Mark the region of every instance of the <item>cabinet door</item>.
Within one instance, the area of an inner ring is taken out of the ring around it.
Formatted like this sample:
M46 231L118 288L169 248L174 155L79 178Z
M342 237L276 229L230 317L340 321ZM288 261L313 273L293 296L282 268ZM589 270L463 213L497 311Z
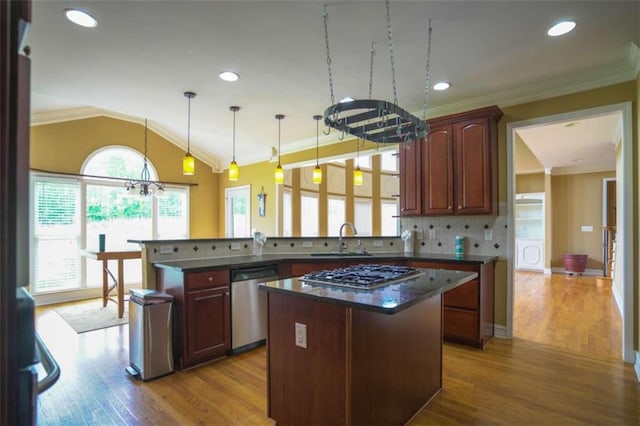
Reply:
M458 214L488 214L492 213L493 204L492 199L492 160L494 148L490 142L489 118L480 118L454 124L454 138L455 174L455 209Z
M199 361L225 355L230 346L230 303L229 286L212 289L192 292L187 295L187 351L188 365Z
M453 181L453 158L452 125L447 125L433 128L428 137L422 144L421 150L422 158L423 193L424 195L422 209L423 215L444 215L453 213L453 192L454 188Z
M423 141L412 141L410 142L401 144L399 148L400 168L400 214L403 216L417 215L421 214L422 202L422 180L420 166L421 161L420 154L420 148Z

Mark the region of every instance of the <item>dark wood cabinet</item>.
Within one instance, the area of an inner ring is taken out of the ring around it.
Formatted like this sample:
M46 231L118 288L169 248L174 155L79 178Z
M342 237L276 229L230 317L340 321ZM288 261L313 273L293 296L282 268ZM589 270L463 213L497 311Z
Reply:
M424 268L471 271L478 273L478 278L455 288L444 293L443 302L443 340L484 348L494 334L494 263L472 264L427 262L413 261L410 266Z
M175 269L163 268L157 268L158 289L174 296L173 321L173 337L174 355L177 366L181 369L226 356L231 345L230 336L230 275L228 269L186 273Z
M422 205L422 215L446 215L454 213L454 204L453 141L451 124L437 127L432 127L427 140L421 142L421 153L422 175L422 184L424 197Z
M421 172L420 151L423 140L418 140L399 145L400 179L400 214L403 216L417 215L421 214L422 206L422 183Z
M430 132L426 139L413 142L400 149L400 200L402 216L420 215L433 216L452 215L497 214L498 181L497 170L497 122L502 115L501 109L494 106L476 110L429 120Z

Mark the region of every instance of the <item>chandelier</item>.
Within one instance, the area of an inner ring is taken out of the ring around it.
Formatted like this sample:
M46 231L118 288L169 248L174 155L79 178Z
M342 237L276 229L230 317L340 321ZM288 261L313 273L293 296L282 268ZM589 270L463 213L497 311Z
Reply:
M332 105L324 111L325 124L342 132L341 141L345 133L377 143L397 143L408 142L425 137L428 132L428 126L426 122L426 114L429 80L430 57L432 28L429 19L425 88L425 98L423 108L423 119L418 118L398 105L395 72L395 68L389 0L385 0L388 43L394 99L393 102L371 99L371 95L373 83L373 63L374 51L372 42L369 88L369 99L353 100L335 103L328 31L328 19L327 4L324 5L324 27L330 92Z
M125 188L127 192L127 195L145 197L153 195L157 197L164 196L165 183L150 180L150 173L148 169L147 156L147 119L145 119L144 146L144 161L141 175L139 180L129 180L125 182Z

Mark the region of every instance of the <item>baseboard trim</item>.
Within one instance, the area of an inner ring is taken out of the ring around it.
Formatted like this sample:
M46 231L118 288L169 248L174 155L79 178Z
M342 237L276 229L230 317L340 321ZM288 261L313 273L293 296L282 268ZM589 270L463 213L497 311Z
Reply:
M502 339L507 339L511 337L507 336L507 331L506 326L498 325L494 325L494 337Z
M592 276L603 276L603 271L598 269L587 269L582 273L575 273L566 271L563 267L554 267L550 269L552 273L565 274L578 274ZM546 274L546 269L545 272Z
M613 296L622 318L624 318L623 298L622 296L619 292L618 288L614 285L616 283L612 283L612 290Z
M640 352L636 352L634 367L636 374L637 379L640 384Z

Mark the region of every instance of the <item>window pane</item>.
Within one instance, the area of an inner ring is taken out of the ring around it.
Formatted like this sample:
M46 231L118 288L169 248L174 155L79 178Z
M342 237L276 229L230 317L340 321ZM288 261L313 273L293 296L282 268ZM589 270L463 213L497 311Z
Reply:
M387 171L394 172L398 171L398 160L397 153L393 151L386 151L381 154L381 170Z
M80 184L72 180L58 180L43 178L34 178L32 191L33 197L33 264L31 284L33 293L77 288L81 286L80 248L81 223L79 214L80 200Z
M282 236L293 236L292 229L292 196L291 191L283 191L283 229Z
M157 239L180 239L189 237L188 222L188 194L186 190L172 189L166 188L164 197L158 199Z
M355 200L354 211L355 217L354 224L358 232L358 235L365 236L372 236L372 204L371 200Z
M318 236L318 195L303 194L301 197L301 210L304 214L301 214L301 236Z
M391 201L382 201L381 206L381 236L395 236L399 235L398 226L400 221L394 216L398 216L398 203Z
M360 165L360 168L369 169L371 168L371 159L369 155L359 155L358 160L354 159L354 166Z
M83 173L89 175L116 177L136 179L140 178L144 163L144 156L136 151L130 149L119 147L110 147L95 152L86 163L83 169ZM147 166L150 174L150 180L157 180L153 167Z
M327 236L338 236L340 227L345 221L345 202L344 198L328 198L328 223Z

